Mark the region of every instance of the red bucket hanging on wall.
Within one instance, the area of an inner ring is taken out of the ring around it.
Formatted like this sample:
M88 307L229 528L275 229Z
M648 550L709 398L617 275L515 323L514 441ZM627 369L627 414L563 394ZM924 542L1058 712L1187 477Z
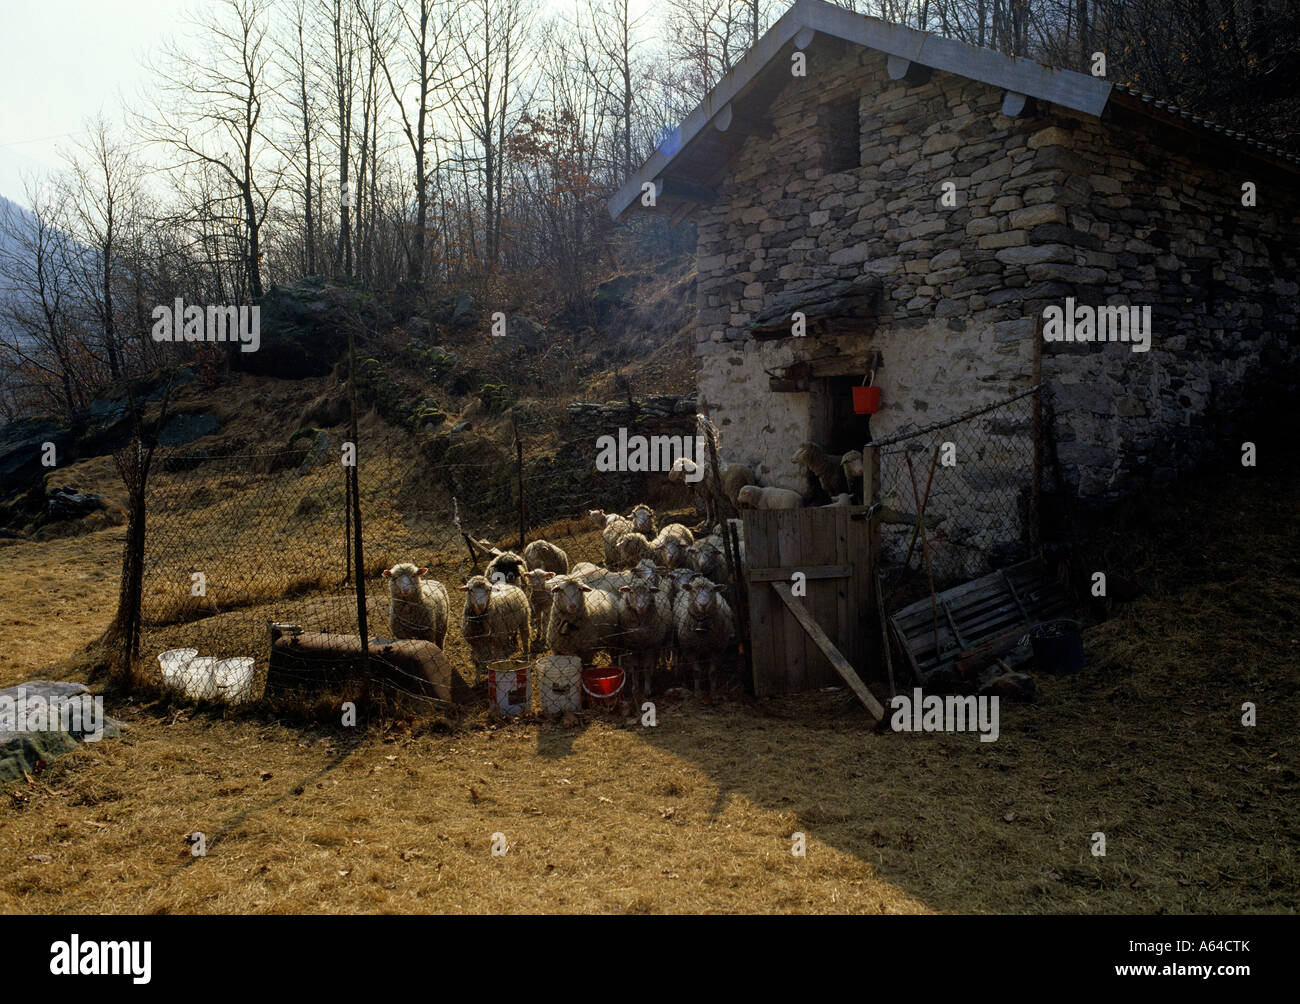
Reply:
M874 379L874 370L872 370L861 386L852 387L853 407L856 414L864 415L874 414L879 410L880 402L880 388L872 383Z

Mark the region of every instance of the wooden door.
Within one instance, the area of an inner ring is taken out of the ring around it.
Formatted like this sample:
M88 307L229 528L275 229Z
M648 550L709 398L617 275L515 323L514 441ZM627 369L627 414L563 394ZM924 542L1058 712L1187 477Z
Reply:
M805 575L806 594L798 599L833 646L861 676L865 670L875 621L868 544L869 526L862 506L787 510L749 510L743 516L750 617L751 648L755 693L760 696L797 692L845 683L817 640L811 636L773 586L773 582L791 585L796 571Z

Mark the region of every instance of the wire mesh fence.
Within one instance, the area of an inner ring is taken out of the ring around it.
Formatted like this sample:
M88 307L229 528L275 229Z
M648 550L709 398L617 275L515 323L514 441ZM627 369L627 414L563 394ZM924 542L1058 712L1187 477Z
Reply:
M880 459L881 547L883 564L890 569L890 585L919 577L940 590L1026 559L1032 550L1034 493L1038 453L1035 432L1035 387L1009 398L922 429L905 431L874 443Z
M420 440L379 425L352 442L316 429L286 450L219 454L160 450L148 488L139 672L146 684L191 698L262 709L334 715L348 701L445 713L478 686L503 710L570 710L577 700L603 708L622 696L675 682L706 681L711 662L673 645L675 602L697 589L692 582L702 567L722 589L699 589L701 615L733 603L721 539L707 540L690 486L672 483L663 471L599 471L590 451L565 451L544 428L522 436L514 429ZM614 663L627 674L580 671ZM348 478L356 477L356 506L350 505Z

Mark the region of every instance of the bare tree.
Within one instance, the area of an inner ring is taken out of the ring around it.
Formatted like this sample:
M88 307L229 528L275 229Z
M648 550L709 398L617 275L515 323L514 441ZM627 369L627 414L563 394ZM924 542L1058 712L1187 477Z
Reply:
M28 214L6 200L0 208L0 314L3 353L8 359L6 369L18 372L17 377L42 408L51 409L69 421L82 415L98 378L91 358L84 350L71 271L75 251L66 230L67 217L66 192L57 186L31 181L26 184L26 198L33 211Z
M446 32L440 33L452 8L450 0L396 0L397 46L400 55L393 57L387 49L380 54L380 63L393 100L400 113L402 129L414 158L414 183L416 204L414 235L408 259L408 278L418 280L423 276L426 252L426 234L428 219L428 181L439 165L429 163L431 116L445 109L453 101L449 93L454 82L449 69ZM407 92L414 88L414 114L407 107ZM399 91L398 80L403 82Z
M317 85L317 74L307 46L308 17L306 0L292 0L289 23L290 35L280 46L289 78L285 90L294 112L294 123L297 133L295 146L303 151L301 181L303 216L304 265L308 274L317 273L316 246L317 216L319 205L315 200L315 189L319 167L313 161L313 144L318 128L318 118L314 95ZM297 163L297 156L285 158L290 166Z
M126 220L139 213L138 168L123 142L115 137L106 119L101 115L87 123L87 135L77 150L68 156L70 170L66 183L66 205L73 234L80 246L73 257L71 274L99 329L101 346L112 379L120 378L124 368L118 332L114 290L118 269L123 263L122 231Z
M194 23L207 45L176 50L169 68L155 68L159 79L159 98L142 122L146 138L174 151L179 157L177 168L202 163L221 173L236 190L241 206L241 240L245 259L247 292L254 300L264 294L261 276L262 229L281 176L272 160L274 149L266 133L270 122L264 120L264 102L277 96L271 70L272 53L268 35L268 7L265 0L220 0L208 19Z

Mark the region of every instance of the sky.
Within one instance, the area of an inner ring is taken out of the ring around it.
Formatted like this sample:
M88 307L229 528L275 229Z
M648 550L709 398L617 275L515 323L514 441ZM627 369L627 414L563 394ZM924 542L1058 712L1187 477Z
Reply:
M85 119L103 110L109 117L118 119L124 100L138 93L148 78L141 62L145 53L177 30L188 0L1 0L0 5L0 193L17 202L24 202L21 173L59 165L58 147L71 144Z
M148 87L149 75L143 65L144 57L169 38L184 35L186 12L205 6L198 0L0 0L0 194L25 205L23 174L59 166L58 148L71 146L86 119L102 111L112 120L120 119L122 108ZM541 0L543 6L555 12L572 10L573 0Z

